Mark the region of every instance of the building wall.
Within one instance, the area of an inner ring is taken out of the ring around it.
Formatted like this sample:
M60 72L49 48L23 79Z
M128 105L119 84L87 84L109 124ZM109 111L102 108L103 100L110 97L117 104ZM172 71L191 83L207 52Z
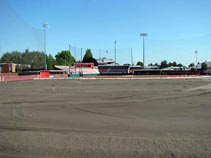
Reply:
M17 66L20 66L20 69L24 70L25 69L30 69L30 65L25 64L21 64L9 63L4 63L0 65L0 72L3 73L16 73L17 71Z
M11 64L10 67L10 69L11 67L10 72L15 73L16 71L16 65L18 64Z
M9 64L2 64L2 73L9 73L10 72L10 68Z
M106 75L113 74L129 74L129 66L98 66L98 67L100 74Z

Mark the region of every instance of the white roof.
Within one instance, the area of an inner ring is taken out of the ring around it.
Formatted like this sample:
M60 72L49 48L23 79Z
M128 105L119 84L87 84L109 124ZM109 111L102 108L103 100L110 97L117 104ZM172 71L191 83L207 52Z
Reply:
M182 68L180 67L176 67L173 66L169 67L161 69L162 70L180 70Z

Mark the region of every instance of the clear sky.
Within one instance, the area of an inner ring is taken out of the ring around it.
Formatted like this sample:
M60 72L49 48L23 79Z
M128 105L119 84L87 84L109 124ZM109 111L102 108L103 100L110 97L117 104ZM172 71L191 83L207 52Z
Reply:
M75 46L84 50L87 48L92 48L95 59L99 57L99 49L101 49L101 56L105 56L113 58L114 41L117 40L117 62L122 63L131 63L130 48L133 48L134 63L142 59L142 40L140 36L140 32L147 32L149 35L146 40L146 63L154 63L163 60L180 62L185 65L195 61L195 56L194 51L198 50L198 61L211 60L211 0L0 0L0 18L4 20L0 20L0 50L1 54L9 50L23 50L27 48L32 50L37 49L43 50L42 22L50 24L47 30L47 53L54 55L58 52L65 49L69 49L69 44L71 45L72 55ZM77 51L77 59L80 56ZM105 50L109 50L107 55Z

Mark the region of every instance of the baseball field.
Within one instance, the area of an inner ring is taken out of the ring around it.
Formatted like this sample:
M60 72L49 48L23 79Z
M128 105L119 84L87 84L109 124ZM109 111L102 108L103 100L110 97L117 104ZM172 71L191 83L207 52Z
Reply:
M192 78L170 79L111 79L83 80L79 79L71 80L68 79L64 80L40 80L0 83L0 157L7 158L68 158L136 158L144 157L151 158L179 157L180 158L211 158L211 77L194 79Z

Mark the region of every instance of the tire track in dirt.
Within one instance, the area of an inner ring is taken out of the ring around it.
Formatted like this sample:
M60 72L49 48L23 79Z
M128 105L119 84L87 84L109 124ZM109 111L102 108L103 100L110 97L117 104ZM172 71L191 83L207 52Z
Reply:
M168 100L181 99L194 97L198 97L206 95L210 95L211 93L211 92L200 92L202 93L188 95L176 96L171 96L161 97L150 99L145 99L144 101L146 102L153 101Z
M118 118L129 119L135 119L132 117L127 117L119 115L115 115L106 113L99 112L88 110L81 108L73 106L72 106L74 109L85 112L93 114L102 115L112 117Z
M112 131L106 130L96 130L80 129L72 129L56 128L50 128L38 127L26 126L28 127L20 126L3 125L0 125L0 132L1 130L12 131L24 131L37 132L56 133L67 134L71 133L75 133L80 134L78 133L85 134L92 134L107 133L111 132L115 134L116 133L120 133L120 131L116 130L110 130Z
M32 107L32 106L31 106L23 105L27 102L18 102L21 104L16 104L15 106L11 108L11 125L15 125L16 123L22 119L26 118L29 119L32 117L33 113L26 113L24 110L24 108L28 107ZM76 110L84 112L95 115L101 115L109 117L125 119L136 119L133 117L128 117L120 115L114 114L110 114L105 112L101 112L92 110L88 110L84 108L80 107L77 107L73 105L69 105L67 106ZM57 105L52 105L54 106L50 106L51 107L60 107ZM43 103L42 101L41 101L36 102L35 100L34 104L35 102L38 103ZM33 106L34 107L39 107L39 105L38 106L36 105L37 106ZM41 106L43 107L43 105L40 105ZM49 105L47 105L45 106L49 106ZM22 104L21 106L19 105ZM28 101L27 103L29 103ZM45 103L47 102L43 102Z
M51 103L58 102L58 103L70 101L70 102L74 100L74 101L78 101L78 98L77 100L75 99L76 100L72 99L71 100L69 99L64 99L62 100L52 100L54 101L47 100L43 100L29 101L20 101L6 102L1 103L4 104L20 104L27 103L25 104L39 103Z

